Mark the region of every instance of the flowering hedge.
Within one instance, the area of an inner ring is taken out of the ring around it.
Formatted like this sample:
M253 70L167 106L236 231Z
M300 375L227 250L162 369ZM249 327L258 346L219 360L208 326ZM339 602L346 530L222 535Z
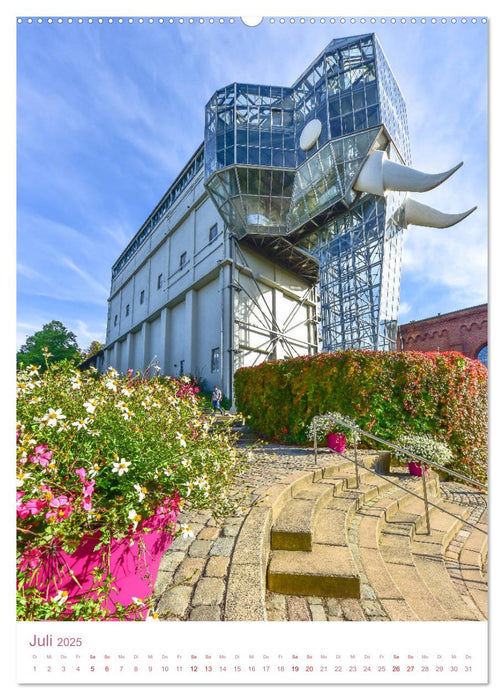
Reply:
M129 373L123 378L112 368L102 376L93 371L80 372L70 363L50 366L43 375L35 365L18 372L17 435L18 619L104 619L111 610L107 602L114 588L115 572L104 567L98 573L93 591L83 599L69 600L67 591L59 590L60 573L51 573L57 551L72 554L84 538L95 538L106 562L110 543L127 537L133 539L151 532L153 519L173 535L191 536L190 529L176 524L179 510L187 507L207 508L218 518L234 512L239 505L240 496L231 492L233 477L241 468L241 458L228 432L212 429L212 419L201 414L197 397L197 388L189 378L175 379ZM131 619L131 612L118 605L114 612L114 619Z
M257 367L242 368L234 375L237 408L248 416L251 427L270 439L306 445L306 429L314 415L337 411L351 417L363 429L391 441L401 433L408 432L437 436L445 440L453 451L457 470L480 481L486 481L487 445L487 370L483 364L455 352L402 352L342 351L265 363Z

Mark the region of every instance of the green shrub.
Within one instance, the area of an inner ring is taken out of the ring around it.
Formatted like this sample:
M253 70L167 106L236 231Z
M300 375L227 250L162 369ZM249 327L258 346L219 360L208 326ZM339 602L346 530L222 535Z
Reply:
M258 367L242 368L235 373L236 407L249 418L249 425L269 439L296 444L307 444L307 428L314 416L336 411L350 417L363 429L392 442L402 433L430 434L445 440L454 454L457 470L480 481L486 481L487 443L487 370L483 364L455 352L387 352L350 350L264 363Z

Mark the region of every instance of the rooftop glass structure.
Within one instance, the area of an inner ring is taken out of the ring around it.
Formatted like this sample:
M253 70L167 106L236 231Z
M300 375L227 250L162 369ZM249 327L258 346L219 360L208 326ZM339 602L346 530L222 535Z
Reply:
M405 198L397 192L391 197L359 192L354 186L367 157L375 150L382 150L393 163L411 164L405 102L375 34L369 34L333 40L290 88L233 83L215 92L205 108L205 186L233 235L282 260L296 251L300 272L316 276L320 292L322 345L328 351L351 348L395 349L402 247L402 231L396 214ZM306 131L315 131L311 143L302 143Z

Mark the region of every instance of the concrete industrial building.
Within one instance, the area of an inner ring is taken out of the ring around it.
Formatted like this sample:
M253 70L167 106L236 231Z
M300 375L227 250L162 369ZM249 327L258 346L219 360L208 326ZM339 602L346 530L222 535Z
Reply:
M450 177L460 166L434 176L412 170L405 102L375 34L368 34L333 40L290 88L234 83L215 92L205 108L205 140L112 267L106 345L92 360L101 372L111 365L122 372L145 369L154 358L165 375L195 375L232 397L233 375L237 368L276 359L349 348L392 350L396 348L403 231L409 224L439 227L452 226L471 212L448 216L409 198L409 191L426 192Z

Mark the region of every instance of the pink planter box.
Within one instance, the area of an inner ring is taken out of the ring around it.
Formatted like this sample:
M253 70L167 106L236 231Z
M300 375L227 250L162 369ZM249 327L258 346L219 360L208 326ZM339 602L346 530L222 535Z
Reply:
M422 476L422 468L421 463L412 462L408 462L408 466L409 472L411 475ZM427 475L428 470L426 466L425 471Z
M327 436L327 444L330 450L339 453L343 453L345 449L346 445L346 439L345 435L341 434L329 433Z
M117 603L127 607L133 602L133 598L145 599L152 593L162 556L170 546L174 539L168 530L159 531L162 527L166 528L172 522L175 527L177 516L177 510L168 514L155 515L142 523L142 528L153 528L149 533L139 532L120 540L112 540L110 547L110 573L116 578L112 585L118 591L112 591L106 602L106 608L109 613L115 613ZM66 591L68 595L68 605L85 596L96 597L91 590L93 586L93 568L103 566L103 552L108 550L107 546L98 551L93 551L98 541L98 535L85 536L74 553L68 554L60 549L46 559L39 573L35 584L37 589L44 592L48 598L54 597L58 591ZM128 619L134 619L141 615L144 620L147 615L146 608Z

